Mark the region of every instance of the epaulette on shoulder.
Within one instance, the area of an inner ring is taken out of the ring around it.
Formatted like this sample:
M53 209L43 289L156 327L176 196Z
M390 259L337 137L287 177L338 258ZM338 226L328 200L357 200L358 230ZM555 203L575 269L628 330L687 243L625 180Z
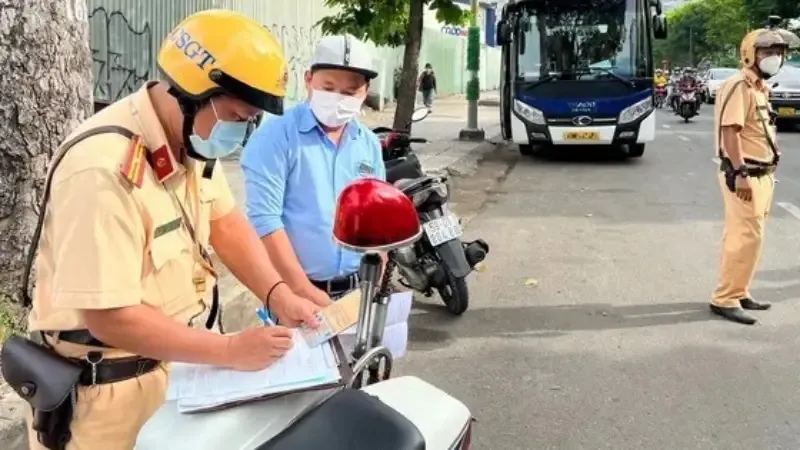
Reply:
M122 165L120 169L120 175L132 185L138 188L142 187L144 176L147 166L147 149L144 144L142 137L138 135L134 135L131 140Z

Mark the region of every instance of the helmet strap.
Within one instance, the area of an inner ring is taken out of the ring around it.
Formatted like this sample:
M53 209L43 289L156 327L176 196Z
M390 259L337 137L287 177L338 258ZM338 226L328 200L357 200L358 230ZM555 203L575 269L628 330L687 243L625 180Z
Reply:
M195 118L199 108L199 103L189 98L171 86L168 92L175 97L183 114L182 137L183 141L183 145L186 151L186 155L196 160L204 162L209 160L196 152L191 143L190 137L193 133Z

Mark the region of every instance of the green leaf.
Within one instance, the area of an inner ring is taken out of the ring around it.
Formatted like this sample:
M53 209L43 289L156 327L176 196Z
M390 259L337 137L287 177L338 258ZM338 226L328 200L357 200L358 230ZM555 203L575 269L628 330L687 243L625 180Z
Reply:
M368 39L379 45L395 47L403 45L407 32L411 0L325 0L325 6L334 9L336 13L318 21L316 25L320 27L323 34L336 34L349 33L361 39ZM435 10L437 20L450 25L464 25L471 17L470 12L461 8L451 0L421 0L431 10Z

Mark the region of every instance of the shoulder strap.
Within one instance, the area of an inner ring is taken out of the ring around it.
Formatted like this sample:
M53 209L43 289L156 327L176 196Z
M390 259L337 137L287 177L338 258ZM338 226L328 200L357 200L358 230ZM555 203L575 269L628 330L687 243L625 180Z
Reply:
M41 236L43 226L46 213L46 208L49 201L51 185L56 168L60 164L67 152L78 143L92 136L103 134L119 134L129 139L133 139L134 133L126 128L113 125L107 125L94 128L84 131L60 146L53 158L51 165L46 176L43 195L39 207L39 214L30 246L28 252L22 280L21 293L22 305L27 308L32 304L32 300L29 291L30 276Z
M768 145L772 153L772 165L777 165L780 159L780 153L775 143L771 137L767 125L766 120L763 115L761 111L769 107L756 105L756 113L761 124L764 135Z
M738 80L731 88L722 104L720 115L720 122L718 128L718 157L722 160L725 156L722 151L722 121L726 107L740 84L744 83L744 80Z

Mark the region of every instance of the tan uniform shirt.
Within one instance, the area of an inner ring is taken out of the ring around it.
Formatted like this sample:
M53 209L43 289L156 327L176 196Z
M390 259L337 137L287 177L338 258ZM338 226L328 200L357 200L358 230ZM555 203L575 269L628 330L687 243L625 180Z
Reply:
M769 101L769 87L754 72L748 69L741 69L739 73L727 79L718 91L714 114L715 120L715 151L720 148L719 135L719 126L737 126L741 129L740 134L741 150L744 157L766 163L772 163L772 151L767 142L758 114L762 114L767 124L767 129L773 142L776 142L776 132L774 127L768 124L771 107ZM722 108L731 89L735 89L725 107L724 116L720 117L723 112ZM758 107L762 108L759 112Z
M102 134L89 137L69 150L54 174L50 201L36 263L36 288L29 323L30 330L65 330L86 328L80 310L117 308L145 304L153 306L177 321L186 323L205 309L203 290L199 293L193 278L206 276L205 290L210 291L215 278L198 263L195 248L183 221L176 198L183 204L202 245L209 245L210 222L227 214L235 205L221 166L217 166L211 179L202 178L203 163L188 161L185 166L175 161L145 86L136 93L111 105L86 121L72 135L103 125L120 125L141 136L156 170L140 158L132 158L131 140L119 134ZM144 169L140 187L125 177L121 167L131 161Z

